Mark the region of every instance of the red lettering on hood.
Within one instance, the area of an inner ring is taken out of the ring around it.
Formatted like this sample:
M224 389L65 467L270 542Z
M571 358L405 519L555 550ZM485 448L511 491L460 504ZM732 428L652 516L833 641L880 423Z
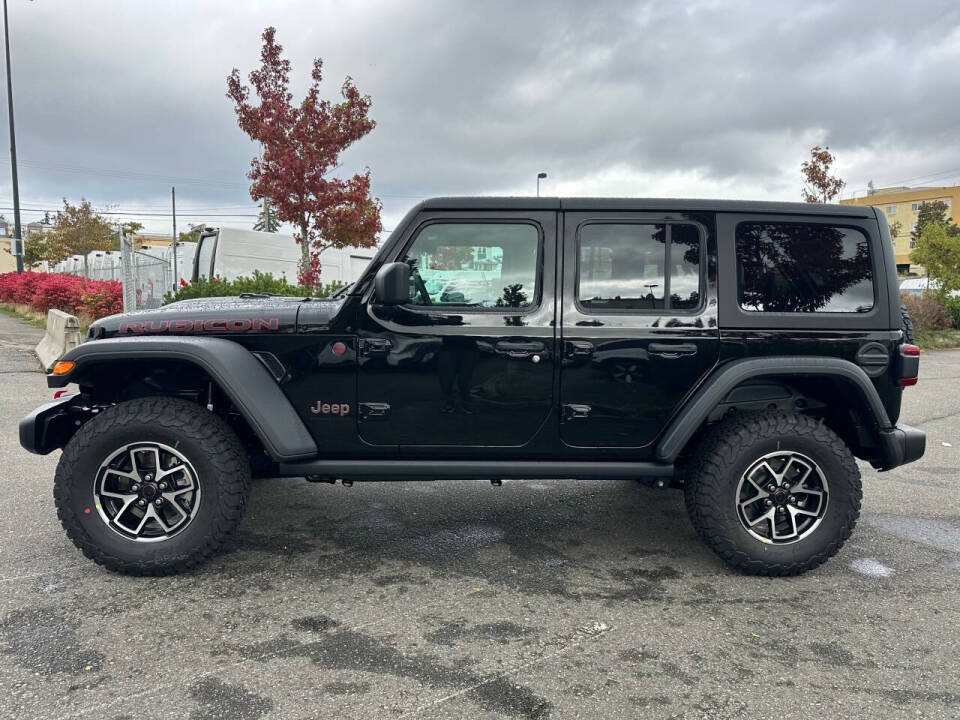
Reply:
M118 334L153 334L174 333L178 334L201 333L218 333L275 331L279 330L279 318L211 318L135 321L124 321L119 324Z

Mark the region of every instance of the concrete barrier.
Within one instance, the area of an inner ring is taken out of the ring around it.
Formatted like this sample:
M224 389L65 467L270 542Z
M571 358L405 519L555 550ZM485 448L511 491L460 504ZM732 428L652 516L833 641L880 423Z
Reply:
M82 341L79 322L76 317L58 310L49 310L47 317L46 331L35 351L44 369L49 372L57 361L69 350L79 345Z

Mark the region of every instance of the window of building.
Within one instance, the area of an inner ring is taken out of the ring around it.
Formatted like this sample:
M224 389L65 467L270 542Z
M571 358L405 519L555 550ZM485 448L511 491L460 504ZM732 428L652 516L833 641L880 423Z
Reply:
M914 212L920 211L919 210L922 203L920 202L915 202L911 204L911 210Z
M699 308L701 296L701 241L699 229L693 225L590 223L580 228L579 237L578 302L588 310L672 310L687 311Z
M463 306L479 308L517 307L524 308L532 306L536 300L538 259L540 240L539 230L534 225L519 223L435 223L423 227L403 259L412 267L410 304L428 306Z
M751 222L738 224L736 232L738 287L738 301L741 308L748 311L781 312L867 312L875 305L869 244L865 235L860 230L816 224Z
M895 214L897 210L897 206L895 205L891 205L886 207L886 213L889 214Z

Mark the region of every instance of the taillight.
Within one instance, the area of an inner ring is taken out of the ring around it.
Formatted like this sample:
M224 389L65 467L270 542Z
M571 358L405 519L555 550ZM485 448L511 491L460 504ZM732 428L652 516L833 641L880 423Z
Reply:
M899 379L899 386L904 387L916 385L918 381L919 357L921 353L921 349L917 346L912 344L904 344L900 346Z
M66 389L60 389L55 392L53 397L54 399L58 399L63 395L67 393L69 391Z

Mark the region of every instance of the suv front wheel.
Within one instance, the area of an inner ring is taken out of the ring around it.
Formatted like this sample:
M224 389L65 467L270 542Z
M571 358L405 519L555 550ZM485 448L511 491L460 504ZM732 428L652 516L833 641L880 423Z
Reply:
M859 514L862 493L860 473L849 449L831 429L807 416L781 411L737 414L723 421L707 435L689 468L684 486L686 505L692 524L705 543L726 562L747 573L759 575L796 575L816 567L838 552L851 533Z
M69 537L89 558L115 571L141 575L162 575L190 569L214 555L242 518L250 480L249 464L238 437L222 419L198 405L182 399L155 396L126 402L107 408L81 427L64 449L55 473L54 496L59 518Z

